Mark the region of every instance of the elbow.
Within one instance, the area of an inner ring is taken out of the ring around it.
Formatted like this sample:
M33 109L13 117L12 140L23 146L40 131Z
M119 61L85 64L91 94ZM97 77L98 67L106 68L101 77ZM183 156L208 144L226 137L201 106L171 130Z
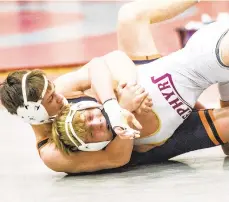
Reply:
M129 163L131 158L129 158L131 157L127 158L120 162L120 167L125 165Z
M46 164L45 164L49 169L55 172L67 172L63 170L54 166L50 166Z
M66 172L64 170L59 167L60 166L55 165L55 163L53 163L47 162L43 160L43 162L45 165L47 167L51 170L55 172Z
M50 158L44 155L40 157L42 158L41 159L45 165L47 167L51 170L55 172L65 172L61 166L56 162L55 162L53 158Z
M225 155L229 155L229 143L225 143L227 144L222 145L222 149Z

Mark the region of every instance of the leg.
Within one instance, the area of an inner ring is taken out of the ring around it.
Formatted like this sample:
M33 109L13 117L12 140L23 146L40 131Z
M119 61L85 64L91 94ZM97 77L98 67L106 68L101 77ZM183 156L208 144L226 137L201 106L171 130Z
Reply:
M162 146L159 146L145 153L140 153L134 152L130 164L141 164L143 163L167 161L169 159L182 154L192 151L201 149L208 148L224 144L225 140L223 135L217 122L218 118L213 115L213 110L201 110L197 111L193 111L188 118L184 121L182 125L180 125L174 133L172 137L167 140Z
M219 83L218 86L218 88L220 96L220 104L221 108L228 107L229 107L229 83ZM225 155L229 155L229 143L225 143L227 144L222 145L222 148ZM227 114L226 115L227 117Z
M196 110L205 109L205 106L201 103L198 101L197 101L194 107Z
M118 23L118 31L117 29L119 49L125 52L131 59L136 60L148 60L158 57L159 53L154 42L154 40L151 33L150 24L160 22L171 18L181 13L196 3L197 1L188 0L190 1L175 0L154 0L156 1L148 0L140 0L132 2L126 4L121 8L119 12Z
M224 67L229 67L229 33L227 32L219 45L219 60L221 60L222 64L226 66Z
M192 71L196 78L199 86L207 88L209 85L220 82L225 82L229 81L229 69L224 64L225 61L221 61L223 49L225 51L222 47L225 45L225 41L228 34L229 26L227 23L219 22L215 22L205 26L196 32L190 39L184 49L188 59L189 63L190 63L188 68Z

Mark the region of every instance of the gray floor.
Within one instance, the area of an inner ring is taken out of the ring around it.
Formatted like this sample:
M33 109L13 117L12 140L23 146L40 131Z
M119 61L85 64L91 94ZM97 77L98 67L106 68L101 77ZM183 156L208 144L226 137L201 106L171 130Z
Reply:
M151 165L135 168L129 171L118 173L113 173L79 176L67 176L63 173L55 173L45 167L40 159L35 147L35 138L30 127L14 117L9 116L5 111L0 109L0 126L1 130L0 147L0 158L1 162L0 171L0 202L69 202L74 201L85 202L112 202L123 201L127 202L152 201L191 202L198 201L214 202L212 201L228 202L229 191L229 171L229 159L225 158L220 148L208 149L190 153L176 158L175 161L168 164ZM88 9L86 2L83 8ZM207 100L211 104L215 100ZM92 19L96 20L99 16Z
M31 128L16 118L9 115L2 109L0 112L1 134L0 149L1 164L0 169L0 180L1 184L0 195L0 202L48 202L87 201L104 201L115 202L119 200L126 201L138 201L142 200L147 201L180 201L184 202L203 201L227 201L229 183L227 180L229 179L229 159L225 158L220 148L216 148L203 150L186 154L175 159L176 161L167 164L151 165L139 167L132 170L119 173L107 173L90 175L68 176L63 173L56 173L45 167L41 161L35 148L35 140Z

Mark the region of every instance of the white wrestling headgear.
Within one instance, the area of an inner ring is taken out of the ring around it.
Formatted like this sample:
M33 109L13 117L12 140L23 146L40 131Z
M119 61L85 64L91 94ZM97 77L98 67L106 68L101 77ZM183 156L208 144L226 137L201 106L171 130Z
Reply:
M27 100L26 89L26 80L29 73L30 75L30 72L29 72L25 74L22 79L22 88L23 100L24 102L23 106L19 106L17 110L17 115L20 117L27 123L35 125L41 124L47 122L49 122L49 117L48 113L45 108L41 103L44 96L47 90L48 85L48 81L46 77L46 76L43 75L44 79L44 87L40 98L37 102L29 101Z
M95 143L85 143L78 137L73 128L72 124L72 120L76 111L78 111L93 108L97 108L102 109L102 105L99 104L94 101L81 101L71 106L68 114L65 121L65 128L67 135L69 139L78 149L78 150L85 151L97 151L101 150L106 147L109 143L111 141L106 141ZM81 145L78 145L69 133L68 125L70 128L70 130L73 136L79 141Z

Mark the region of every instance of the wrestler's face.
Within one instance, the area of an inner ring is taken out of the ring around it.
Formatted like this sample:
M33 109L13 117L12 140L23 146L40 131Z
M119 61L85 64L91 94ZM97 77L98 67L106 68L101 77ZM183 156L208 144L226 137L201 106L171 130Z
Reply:
M47 111L49 115L49 116L53 116L57 114L61 109L64 105L64 97L61 95L55 92L55 86L52 82L51 84L51 90L48 89L42 101L43 106L44 106Z
M108 129L107 123L105 118L101 112L102 111L98 108L90 108L92 109L87 109L82 112L84 113L81 113L81 118L85 123L86 127L88 128L90 132L85 136L84 142L87 143L92 143L106 141L112 140L112 134Z

